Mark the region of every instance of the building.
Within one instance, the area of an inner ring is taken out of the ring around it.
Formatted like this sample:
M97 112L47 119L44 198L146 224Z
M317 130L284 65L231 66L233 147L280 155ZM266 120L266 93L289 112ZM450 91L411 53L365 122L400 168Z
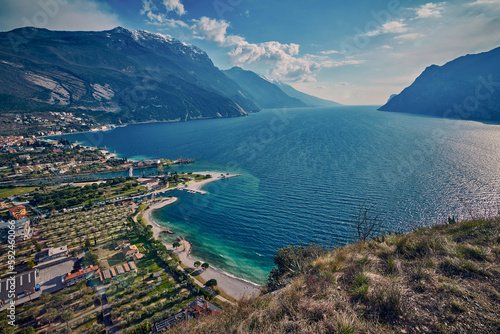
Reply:
M19 219L15 221L13 225L8 222L4 222L0 223L0 237L4 243L7 241L9 234L9 230L11 230L14 225L14 233L16 240L24 241L32 237L32 229L31 231L30 221L27 217L22 219Z
M122 249L122 253L124 256L126 260L128 260L132 259L135 255L139 253L137 246L133 245L129 245L131 246L127 246Z
M7 205L5 201L0 201L0 209L3 209L7 207Z
M74 273L68 273L63 276L63 281L67 286L71 286L82 280L86 280L94 276L94 273L99 270L98 266L90 266L90 267L86 269L82 269Z
M115 250L121 249L120 250L126 247L130 246L130 244L129 240L118 240L117 242L116 240L115 246L116 244Z
M205 315L218 314L222 313L221 309L208 302L201 299L197 298L187 307L185 311L179 313L167 319L165 319L154 324L153 327L156 332L163 332L167 330L171 326L178 322L186 320L190 320L197 317L201 315Z
M34 258L34 262L37 263L47 262L56 259L68 256L68 250L67 246L60 246L62 247L51 248L42 251L35 254Z
M195 318L199 316L200 315L209 315L218 314L222 313L222 310L214 305L206 301L199 298L197 298L187 307L186 312L189 317L187 318Z
M159 178L153 178L151 179L144 180L140 180L140 183L144 186L149 190L153 189L153 188L158 186L160 181Z
M9 209L8 209L10 216L17 220L18 219L25 218L23 217L27 216L27 211L25 206L19 205L21 206L16 206Z
M16 275L13 279L9 278L2 279L0 283L0 300L2 306L12 300L16 300L29 295L35 293L36 281L37 275L37 271L35 269Z

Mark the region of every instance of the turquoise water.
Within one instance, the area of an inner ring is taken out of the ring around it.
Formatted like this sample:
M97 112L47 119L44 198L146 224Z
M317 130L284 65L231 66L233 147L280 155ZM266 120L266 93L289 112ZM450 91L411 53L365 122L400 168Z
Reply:
M277 248L292 244L314 242L330 247L338 246L352 241L354 231L350 222L360 204L371 206L383 213L385 230L407 231L419 226L442 222L449 216L463 217L498 214L500 181L500 126L376 111L373 106L321 109L267 110L241 118L205 120L180 123L160 123L133 125L106 132L70 135L65 138L116 151L122 157L171 158L196 158L195 164L170 169L181 171L197 171L210 170L241 173L241 177L209 183L205 188L207 195L191 194L179 191L168 193L181 198L178 202L154 213L155 219L193 242L193 255L233 274L262 284L272 266L272 256Z

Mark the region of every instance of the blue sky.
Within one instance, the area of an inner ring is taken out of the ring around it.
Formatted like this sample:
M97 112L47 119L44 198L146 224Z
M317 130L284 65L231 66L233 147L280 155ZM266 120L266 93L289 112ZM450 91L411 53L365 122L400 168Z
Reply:
M5 31L28 25L57 30L104 30L122 26L131 30L141 29L170 35L184 42L196 45L206 51L218 67L222 69L238 66L281 80L306 93L346 104L383 104L391 94L398 93L407 86L430 64L440 65L462 55L490 50L500 45L500 0L464 0L435 2L415 0L355 0L351 1L319 0L97 0L0 0L0 30Z

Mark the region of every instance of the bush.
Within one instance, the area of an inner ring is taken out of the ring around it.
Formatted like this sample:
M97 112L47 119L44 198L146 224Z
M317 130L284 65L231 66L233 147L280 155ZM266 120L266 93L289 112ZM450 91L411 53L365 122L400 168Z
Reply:
M308 271L312 262L320 256L324 254L325 250L320 246L313 243L305 246L290 246L279 249L274 256L273 260L276 265L271 271L268 278L267 288L270 292L281 288L287 285L295 277Z

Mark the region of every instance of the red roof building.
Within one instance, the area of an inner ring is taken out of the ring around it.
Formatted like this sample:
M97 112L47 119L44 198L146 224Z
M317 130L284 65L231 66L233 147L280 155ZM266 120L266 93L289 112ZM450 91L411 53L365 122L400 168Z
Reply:
M19 206L13 207L8 209L10 215L15 219L20 219L26 217L27 215L26 207L21 205Z
M82 269L74 273L68 273L63 276L63 282L68 286L69 286L73 285L82 280L87 279L93 276L95 272L99 270L98 266L90 266L90 267L86 269Z

